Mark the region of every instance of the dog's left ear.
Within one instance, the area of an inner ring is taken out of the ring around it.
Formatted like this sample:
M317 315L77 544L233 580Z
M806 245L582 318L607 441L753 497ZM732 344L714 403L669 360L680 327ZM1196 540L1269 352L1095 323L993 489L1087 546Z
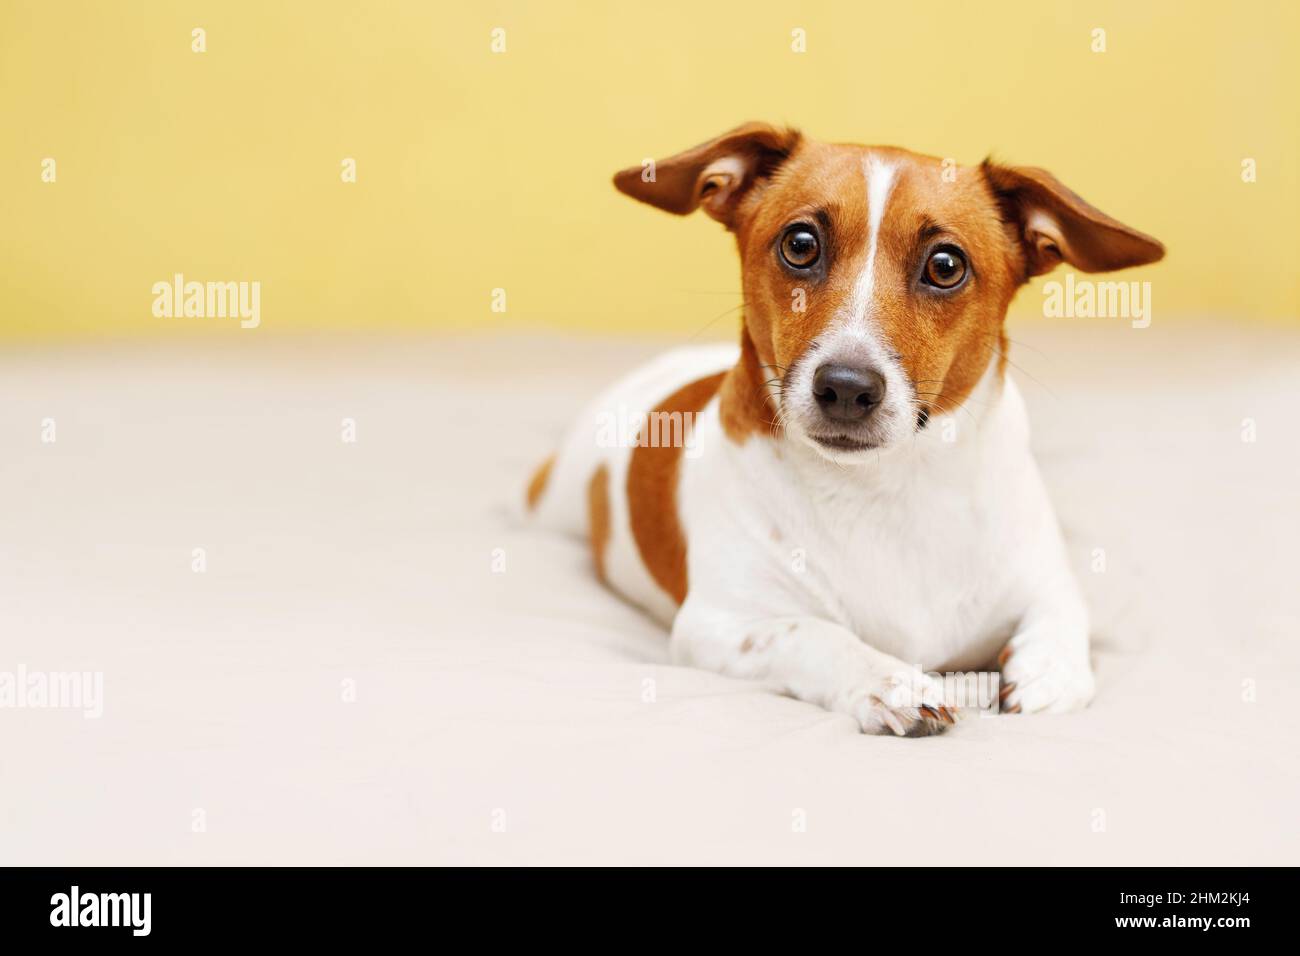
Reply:
M1000 166L986 160L982 166L984 176L1002 207L1004 218L1017 230L1026 256L1026 278L1047 272L1063 261L1085 272L1103 272L1154 262L1162 259L1165 249L1159 241L1119 222L1087 203L1048 172L1037 168Z
M777 128L763 123L748 123L705 143L666 159L623 170L614 175L614 185L626 195L672 213L685 215L701 207L712 217L730 228L735 227L735 212L740 199L755 182L768 175L793 152L801 137L797 131Z

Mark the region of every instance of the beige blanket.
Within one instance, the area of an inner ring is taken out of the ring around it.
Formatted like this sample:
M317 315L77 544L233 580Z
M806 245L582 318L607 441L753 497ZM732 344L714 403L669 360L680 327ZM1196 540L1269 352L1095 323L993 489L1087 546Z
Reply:
M203 340L21 349L0 357L0 674L101 674L100 718L75 705L0 708L0 863L448 863L1239 864L1300 862L1300 774L1293 689L1300 669L1300 334L1169 320L1138 331L1116 322L1015 326L1012 356L1034 420L1036 445L1094 615L1098 700L1075 716L971 718L943 738L910 740L861 737L848 719L722 676L669 666L661 629L595 583L583 545L522 528L507 506L582 400L664 344L502 332L461 339L295 341L265 328ZM1092 570L1094 549L1105 549L1105 572Z

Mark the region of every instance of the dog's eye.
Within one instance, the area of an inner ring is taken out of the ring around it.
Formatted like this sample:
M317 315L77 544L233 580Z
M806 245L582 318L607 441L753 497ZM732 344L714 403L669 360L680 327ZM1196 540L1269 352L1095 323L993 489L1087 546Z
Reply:
M960 284L966 275L967 265L960 251L951 247L937 249L930 255L925 267L924 278L927 283L941 289L951 289Z
M787 264L796 269L806 269L815 264L819 257L820 251L818 238L809 226L798 225L790 228L782 238L780 246L781 255Z

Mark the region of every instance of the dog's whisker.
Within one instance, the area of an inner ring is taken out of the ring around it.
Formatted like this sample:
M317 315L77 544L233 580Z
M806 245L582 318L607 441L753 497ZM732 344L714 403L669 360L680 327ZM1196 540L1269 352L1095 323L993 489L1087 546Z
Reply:
M723 318L744 308L748 303L742 300L739 304L720 313L712 318L708 322L689 337L688 341L693 341L707 331L717 322Z

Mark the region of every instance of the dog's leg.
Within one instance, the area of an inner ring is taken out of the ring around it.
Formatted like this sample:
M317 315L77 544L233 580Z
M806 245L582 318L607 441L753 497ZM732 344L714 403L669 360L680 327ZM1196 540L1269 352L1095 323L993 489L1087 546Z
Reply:
M1002 674L1001 707L1003 712L1064 712L1083 708L1092 698L1095 688L1089 657L1089 638L1087 612L1072 583L1046 595L1022 619L1015 633L997 657Z
M939 733L955 722L955 710L944 706L942 682L861 642L852 632L826 620L801 616L771 617L746 621L723 615L696 613L684 608L674 624L672 643L674 661L742 678L761 680L794 697L853 717L865 733L919 736Z

